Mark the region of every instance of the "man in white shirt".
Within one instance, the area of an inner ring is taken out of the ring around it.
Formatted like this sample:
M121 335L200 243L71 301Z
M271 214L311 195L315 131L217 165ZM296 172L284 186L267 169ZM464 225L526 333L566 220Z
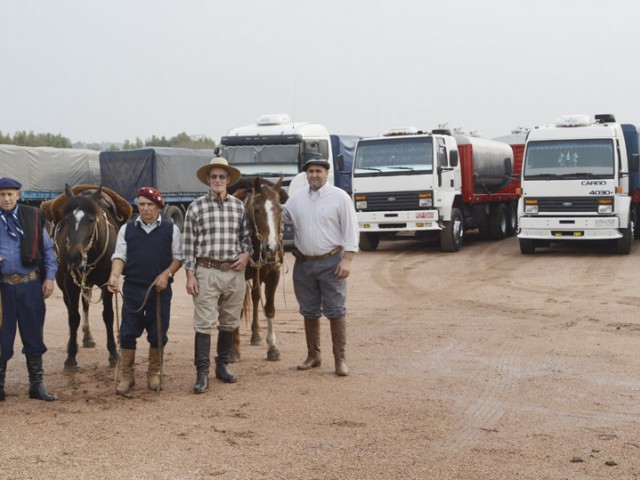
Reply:
M297 191L284 205L284 218L293 223L295 229L294 246L295 264L293 274L294 289L304 322L308 356L297 368L302 371L321 366L320 345L320 318L323 314L330 322L336 375L345 377L348 373L345 357L346 343L346 308L347 280L350 273L352 258L358 250L359 238L355 208L348 194L328 182L330 165L326 159L318 156L305 162L304 168L310 188Z

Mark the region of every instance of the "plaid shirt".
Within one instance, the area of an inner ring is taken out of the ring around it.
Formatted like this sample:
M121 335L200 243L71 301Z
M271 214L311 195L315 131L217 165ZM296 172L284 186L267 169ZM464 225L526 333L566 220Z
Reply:
M183 247L183 267L188 270L195 270L195 257L203 257L222 261L235 259L242 252L252 252L251 235L249 220L242 201L227 193L224 203L219 201L209 193L193 201L188 207L185 219L182 241Z

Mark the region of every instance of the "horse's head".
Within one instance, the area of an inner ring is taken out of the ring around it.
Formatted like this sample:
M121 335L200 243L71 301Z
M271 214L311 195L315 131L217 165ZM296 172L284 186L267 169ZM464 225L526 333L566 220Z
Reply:
M101 187L91 193L74 195L70 187L66 184L65 191L67 199L64 205L63 221L65 237L64 244L58 244L62 259L66 259L68 270L87 268L88 253L94 245L98 237L98 223L102 210L98 203L102 195Z
M280 200L281 196L282 178L275 184L270 184L257 176L253 181L251 189L239 194L240 198L243 198L252 227L253 237L254 259L259 263L265 264L279 262L283 250L281 224L282 205Z

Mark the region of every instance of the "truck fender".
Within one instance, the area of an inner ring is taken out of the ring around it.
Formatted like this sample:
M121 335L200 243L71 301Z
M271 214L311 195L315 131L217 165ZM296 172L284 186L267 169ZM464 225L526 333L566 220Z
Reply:
M616 197L616 201L615 206L619 219L620 224L620 228L629 228L630 221L631 205L631 199L630 195L625 197Z
M440 219L443 221L450 221L453 208L459 208L462 213L463 210L461 197L455 192L445 192L443 198L442 204L436 205L438 208Z

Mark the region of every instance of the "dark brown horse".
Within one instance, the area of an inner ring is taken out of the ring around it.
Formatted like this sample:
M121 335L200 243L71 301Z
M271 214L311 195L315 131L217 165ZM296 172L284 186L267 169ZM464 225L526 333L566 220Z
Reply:
M114 314L112 302L112 293L106 288L111 268L111 256L114 251L120 222L113 212L103 206L104 202L102 188L96 187L84 191L76 196L67 184L60 219L56 224L54 232L54 242L57 250L59 266L56 281L63 294L63 298L68 312L69 336L65 369L74 369L77 365L77 331L80 324L79 304L81 296L85 307L90 302L92 289L95 285L101 290L102 314L107 333L107 346L109 353L109 363L113 368L119 359L113 330Z
M268 360L275 361L280 359L280 353L277 347L274 327L275 309L275 295L280 277L284 254L281 225L282 204L287 200L287 193L281 189L282 178L274 184L258 177L252 179L242 179L232 194L243 201L250 220L252 234L253 254L245 273L247 284L247 294L245 302L245 316L248 310L249 298L252 304L251 345L257 345L261 343L259 315L259 308L262 303L267 323ZM239 348L239 329L235 333L234 346L231 361L238 361L240 357ZM264 303L262 296L262 285L264 285Z

